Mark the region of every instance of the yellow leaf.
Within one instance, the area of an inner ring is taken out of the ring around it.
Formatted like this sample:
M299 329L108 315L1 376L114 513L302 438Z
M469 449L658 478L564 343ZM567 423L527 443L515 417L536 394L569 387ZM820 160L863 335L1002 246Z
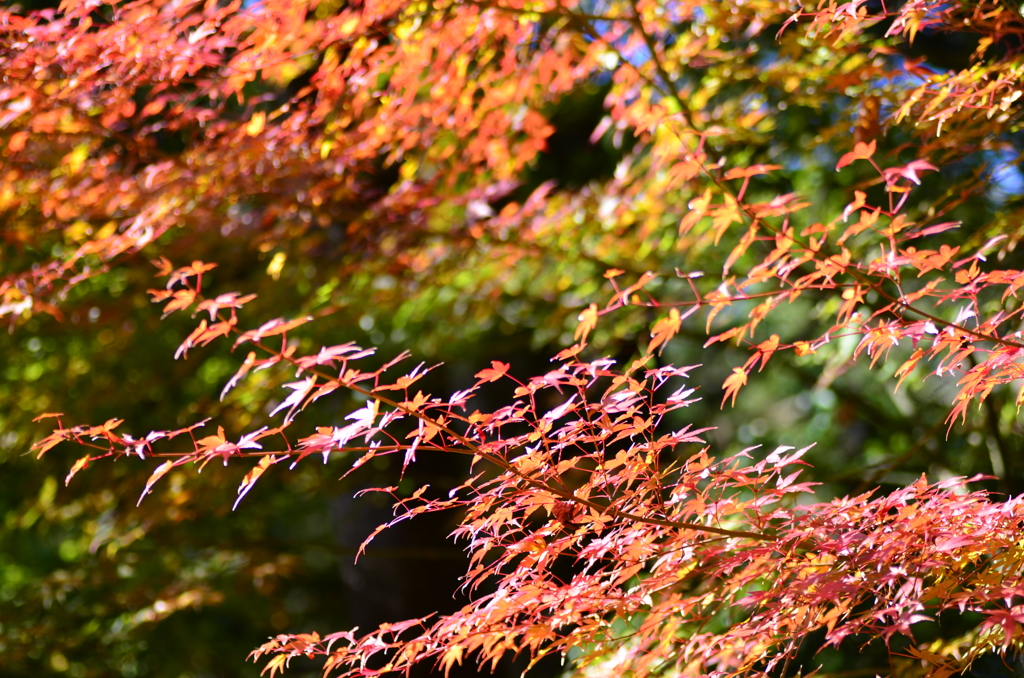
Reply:
M444 669L446 678L448 675L453 664L458 663L460 666L462 662L463 647L460 645L453 645L446 650L439 663Z
M141 503L142 499L150 492L152 488L159 479L174 467L175 463L174 461L167 461L156 468L147 481L145 489L140 497L137 505Z
M584 345L587 337L597 324L597 304L593 303L579 315L579 324L574 334L574 340L579 341Z
M247 473L238 489L238 497L231 510L235 510L243 497L244 497L264 472L271 465L280 459L273 455L264 455L256 466Z
M70 482L70 481L77 472L87 467L92 458L88 455L81 458L75 462L67 476L65 482L66 487Z
M253 115L246 127L246 133L250 136L257 136L264 129L266 121L266 112L260 111Z
M811 355L816 353L816 349L814 349L810 343L805 341L799 341L794 344L795 352L797 356Z
M285 662L288 657L286 654L278 654L270 660L263 670L260 675L262 676L269 670L270 674L270 678L274 678L275 674L279 672L283 675Z
M287 255L283 252L278 252L273 257L267 268L267 273L274 281L278 280L282 271L287 258Z

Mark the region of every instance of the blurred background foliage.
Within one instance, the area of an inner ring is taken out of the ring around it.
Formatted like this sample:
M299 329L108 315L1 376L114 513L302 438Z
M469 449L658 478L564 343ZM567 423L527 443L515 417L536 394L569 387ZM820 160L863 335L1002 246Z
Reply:
M357 545L390 512L371 498L350 499L362 487L393 484L397 472L382 460L339 482L344 459L268 474L233 513L234 492L245 469L237 465L175 471L136 507L151 461L124 460L99 465L63 484L77 452L60 446L37 461L28 446L49 431L35 416L60 411L68 423L99 423L117 416L135 434L212 419L233 434L271 422L265 393L291 376L270 370L251 377L221 403L217 394L245 356L216 345L191 351L186 361L170 358L193 324L181 314L162 321L145 290L160 286L146 252L72 289L60 319L37 314L0 335L0 661L3 678L102 676L204 678L258 675L244 656L269 634L370 625L455 606L461 548L442 539L451 526L440 520L395 530L378 540L358 566L352 564ZM194 259L219 262L206 289L259 294L240 316L247 327L281 315L318 317L300 333L302 350L349 341L377 348L381 363L408 348L415 361L439 366L422 382L424 391L442 395L469 386L473 374L495 360L508 361L519 376L541 373L553 354L570 344L580 310L612 295L604 272L615 267L633 280L648 269L662 274L648 289L656 299L688 299L690 284L672 271L709 271L694 283L707 293L730 245L714 248L703 235L682 242L677 231L680 206L666 210L665 178L652 161L654 135L609 125L603 102L612 84L597 80L550 104L544 113L554 130L547 147L508 189L467 204L441 201L429 210L426 229L411 238L397 226L362 221L357 238L338 215L370 209L358 200L310 212L287 186L212 207L219 227L173 230L151 248L181 265ZM706 346L702 319L688 322L663 353L664 363L693 364L701 400L684 412L688 421L715 427L706 437L721 456L752 446L817 444L808 458L822 498L910 483L924 472L931 480L982 473L993 491L1017 493L1024 487L1024 445L1012 393L995 393L961 425L945 426L954 384L946 378L910 378L894 392L896 358L869 370L867 356L852 360L858 336L838 337L810 356L780 355L744 389L735 407L721 408L723 380L748 354L728 343ZM883 42L892 56L869 55L870 41L853 51L825 51L796 31L777 41L768 26L727 64L692 61L678 76L688 104L726 122L747 115L746 135L708 142L729 164L778 163L783 171L751 182L750 198L797 191L815 206L794 216L800 229L842 210L851 187L868 178L862 167L836 173L835 140L854 135L868 97L878 97L881 120L892 114L892 79L858 76L843 88L833 83L844 74L863 74L866 61L896 64L901 46ZM922 191L963 226L935 241L963 242L1018 228L1024 208L1024 184L1014 163L987 151L963 157L926 179ZM588 349L628 362L648 340L655 312L631 307L601 321ZM838 301L808 294L768 318L763 331L789 339L814 336L831 323ZM17 236L0 225L0 270L9 275L74 244L73 230ZM459 483L462 463L430 458L403 481L403 490L428 481L441 488ZM300 416L309 426L338 424L360 402L337 393ZM876 670L885 655L830 652L818 658L826 671ZM883 153L897 153L919 131L893 126L877 138ZM368 182L386 196L404 169L381 161ZM500 228L503 211L514 203L537 210L527 233L519 221ZM927 57L938 69L956 37L933 36ZM983 173L989 191L959 195L959 182ZM715 321L721 328L750 311L738 303ZM253 229L266 210L276 210L272 230ZM1016 153L1024 139L1011 129L1004 141ZM479 407L499 404L504 393L484 395ZM761 252L756 249L736 266L749 268ZM549 676L563 671L555 663L537 669ZM1004 669L994 664L977 675L996 675ZM483 219L500 225L473 231ZM1007 268L1020 256L1007 249Z

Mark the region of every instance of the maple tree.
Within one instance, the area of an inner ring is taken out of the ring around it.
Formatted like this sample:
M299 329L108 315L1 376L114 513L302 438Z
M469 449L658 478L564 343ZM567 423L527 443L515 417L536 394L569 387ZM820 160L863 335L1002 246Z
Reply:
M248 507L256 488L291 469L313 476L319 463L345 465L345 478L379 464L391 480L367 490L387 497L395 515L380 531L437 511L457 515L453 536L468 552L464 605L449 613L386 622L375 629L279 634L252 653L272 677L298 657L317 658L327 674L368 676L471 663L493 668L504 658L564 655L580 674L785 675L818 667L813 655L882 643L897 675L952 675L988 652L1010 653L1022 643L1020 500L985 490L1017 491L1023 479L1010 438L1024 397L1017 244L1020 238L1020 12L1003 2L660 2L155 2L105 3L94 0L0 12L3 251L0 316L37 341L100 320L105 328L88 348L66 353L68 372L139 339L134 305L115 301L125 290L158 304L165 320L148 325L181 375L200 352L205 357L199 393L185 391L170 424L113 401L77 420L55 395L18 409L53 427L30 448L45 463L59 451L79 448L63 475L67 485L101 473L94 505L127 511L108 488L134 488L147 524L179 521L190 497L244 466L233 508ZM782 436L771 453L713 439L711 407L736 408L780 365L826 390L854 365L875 369L886 389L928 388L948 401L921 439L866 473L870 486L941 436L986 430L987 458L957 462L969 479L941 469L892 491L815 483L804 458L827 468L829 459ZM511 325L530 314L536 342L555 348L553 364L531 371L483 352L473 379L449 389L399 348L405 342L429 353L460 333L481 335L494 305ZM198 574L190 585L176 580L133 618L136 625L220 600ZM563 103L598 102L581 146L602 159L559 165L553 153L578 132ZM460 479L439 490L416 472L449 457L466 460ZM134 538L120 518L94 545L112 563ZM336 335L357 323L382 350ZM432 315L448 307L468 321L437 328ZM88 393L142 381L105 376ZM33 510L54 513L52 485ZM267 560L261 573L287 573L287 563ZM39 359L19 374L46 371Z

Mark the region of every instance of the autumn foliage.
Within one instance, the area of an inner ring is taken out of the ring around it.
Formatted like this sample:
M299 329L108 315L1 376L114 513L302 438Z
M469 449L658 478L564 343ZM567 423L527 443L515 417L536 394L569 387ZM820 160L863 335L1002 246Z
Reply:
M1021 14L1002 2L643 2L377 2L101 2L92 0L32 11L9 7L0 14L0 132L4 149L0 198L6 265L0 285L0 311L13 329L40 312L65 322L78 287L140 260L155 266L151 301L190 328L169 361L206 349L231 354L237 372L221 385L220 400L247 386L265 406L263 418L230 433L200 413L185 424L141 432L120 418L87 424L40 412L53 431L32 445L37 456L78 449L65 480L117 459L148 468L140 503L176 468L198 473L211 462L244 469L235 508L266 474L342 457L349 473L376 459L394 457L395 485L372 489L393 498L394 524L443 510L459 517L452 537L467 549L466 605L454 613L392 622L370 630L277 635L251 654L274 677L296 656L317 657L330 675L369 676L407 672L416 664L496 666L503 658L565 655L583 675L788 675L805 639L817 633L822 648L884 642L899 675L953 675L987 652L1008 652L1024 643L1024 503L957 478L838 498L816 497L802 448L750 449L724 457L707 444L709 428L687 417L702 388L732 407L765 368L853 342L843 364L859 360L891 373L891 389L927 377L950 383L949 432L1000 391L1023 404L1022 270L1012 268L1022 231L1010 181L1019 122ZM311 345L303 333L344 304L256 314L252 290L224 288L217 265L189 257L190 244L224 238L273 255L265 272L275 281L295 252L312 257L343 240L345 276L375 267L409 286L469 261L496 290L539 261L590 265L568 302L566 340L544 374L495 360L455 393L424 392L428 367L406 353L384 354L352 342ZM579 188L545 181L517 194L556 131L546 116L557 101L594 82L603 86L605 114L590 141L614 137L621 155L611 173ZM697 365L672 365L665 350L682 336L703 333L704 349L723 342L742 347L748 357L727 366L724 383L698 384ZM791 108L840 110L807 156L771 146ZM453 491L399 488L405 473L439 455L465 455L470 472ZM917 40L967 34L974 41L961 67L941 68L913 52ZM958 637L919 643L916 628L954 613L977 621ZM362 403L337 419L313 420L314 403L352 393ZM609 340L629 321L645 326L631 350L610 359ZM801 177L813 160L844 183L827 195ZM1002 216L962 229L980 199L1003 200ZM793 327L781 318L812 299L816 322Z

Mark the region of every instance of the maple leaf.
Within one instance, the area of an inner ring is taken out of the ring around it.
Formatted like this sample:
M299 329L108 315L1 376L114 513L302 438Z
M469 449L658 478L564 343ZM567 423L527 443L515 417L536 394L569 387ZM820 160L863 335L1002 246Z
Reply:
M914 351L910 358L909 358L897 369L896 374L898 381L894 390L896 391L906 378L913 370L924 355L924 350L919 348Z
M857 160L870 159L874 154L877 148L877 143L875 139L868 142L856 142L854 150L843 155L838 162L836 166L837 171Z
M738 178L747 178L771 172L778 169L783 169L778 165L758 164L743 168L734 168L727 171L724 177L727 180Z
M681 321L680 314L677 308L671 308L668 316L659 320L655 325L651 333L652 340L647 348L647 353L651 354L660 347L663 349L663 345L679 332Z
M957 271L955 278L956 282L965 285L975 280L980 274L980 270L977 264L977 261L972 261L969 269Z
M260 459L257 465L247 473L239 487L237 492L238 496L232 507L232 512L236 509L244 496L250 491L257 481L268 468L282 459L273 455L264 455Z
M313 375L304 380L284 384L284 387L292 390L292 393L288 396L276 407L270 413L270 417L283 410L288 410L285 417L285 422L290 422L297 410L301 408L303 402L316 385L317 376Z
M210 317L211 322L216 318L216 314L223 308L240 309L247 303L256 298L256 294L251 294L242 296L237 293L233 292L232 293L220 294L216 298L204 300L197 305L196 313L208 312Z
M171 295L171 299L164 308L164 317L170 316L173 312L187 308L194 302L197 296L196 292L188 289L174 291Z
M159 465L151 474L147 480L145 487L136 505L140 505L145 496L150 493L157 482L165 475L174 468L190 461L188 457L183 457L176 460L170 460Z
M707 188L703 194L697 198L695 198L688 203L688 212L681 218L678 228L679 235L685 235L707 215L711 204L712 196L711 188Z
M335 448L341 448L353 438L366 433L371 430L379 409L379 401L371 399L365 406L347 415L345 419L354 422L348 426L332 429L331 439ZM326 447L322 450L325 465L327 463L331 450Z
M768 340L762 342L757 345L757 353L754 358L755 362L759 359L760 363L759 371L762 371L764 367L773 354L778 348L780 339L777 334L772 334Z
M236 373L231 377L222 390L220 396L220 400L223 401L228 392L236 386L239 381L243 378L256 363L257 356L255 352L250 351Z
M725 381L723 385L725 392L721 405L724 409L725 402L731 398L731 403L734 407L737 394L741 388L747 384L747 373L742 367L736 367Z
M289 321L279 318L267 322L257 329L248 331L243 333L236 339L235 346L236 347L248 341L258 342L266 337L280 335L313 320L312 316L308 316L304 318L294 319Z
M65 486L68 486L72 478L82 469L87 468L92 459L91 455L86 455L75 462L75 463L71 468L65 479Z
M574 340L578 341L581 347L586 345L586 340L591 331L596 327L598 314L597 313L597 305L592 303L589 307L579 314L579 323L574 333Z
M422 391L418 391L415 397L410 401L403 402L402 406L412 412L418 412L427 403L428 397ZM451 401L453 403L463 401L468 394L456 394Z
M510 367L509 364L498 361L492 361L491 367L478 372L475 376L477 379L484 383L497 381L505 375Z
M925 160L915 160L910 163L901 167L888 168L883 171L887 181L893 181L896 176L905 178L917 185L921 185L921 181L918 172L927 170L932 171L938 171L938 168Z

